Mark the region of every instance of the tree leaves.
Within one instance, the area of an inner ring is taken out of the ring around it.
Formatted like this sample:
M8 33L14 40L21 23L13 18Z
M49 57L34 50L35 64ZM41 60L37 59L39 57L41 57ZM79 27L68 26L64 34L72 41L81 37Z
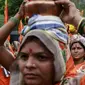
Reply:
M8 0L8 10L9 16L11 16L15 15L19 8L21 3L22 3L23 0ZM4 16L4 12L5 0L0 0L0 14L3 14Z

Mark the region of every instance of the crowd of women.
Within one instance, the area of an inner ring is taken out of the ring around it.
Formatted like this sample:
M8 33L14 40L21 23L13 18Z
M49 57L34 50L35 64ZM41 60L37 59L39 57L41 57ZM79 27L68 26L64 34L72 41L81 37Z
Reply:
M10 79L9 77L8 83L4 83L4 81L0 78L0 82L3 82L0 85L84 85L85 83L85 39L83 36L85 33L85 18L81 16L79 11L76 7L74 3L69 0L43 0L37 1L39 0L35 0L27 1L29 0L24 0L21 5L18 12L16 13L14 17L11 17L7 23L0 28L0 64L8 70L10 74ZM18 25L20 20L24 18L24 16L25 16L29 17L27 25L28 27L23 28L21 35L22 34L23 34L23 38L21 42L14 46L13 48L15 47L18 49L13 49L17 53L11 53L11 51L7 49L5 44L4 46L5 41L6 41L8 36L15 26ZM69 37L67 29L65 25L66 24L71 24L75 26L76 30L77 30L75 34L70 36Z

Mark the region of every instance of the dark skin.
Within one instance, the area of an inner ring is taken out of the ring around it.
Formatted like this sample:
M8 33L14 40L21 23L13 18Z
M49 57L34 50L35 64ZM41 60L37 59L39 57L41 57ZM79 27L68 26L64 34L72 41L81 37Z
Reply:
M18 58L18 63L20 71L23 76L23 80L25 83L25 85L53 85L52 82L53 84L54 73L54 69L53 71L54 67L54 64L53 66L54 59L53 55L40 40L36 38L32 37L30 37L32 39L29 39L29 37L28 38L22 47L19 53ZM31 76L29 75L33 74L37 75L37 77L35 76ZM35 66L32 65L34 64Z
M14 60L14 56L6 47L2 46L0 46L0 58L1 56L0 61L0 65L1 63L3 67L4 66L8 71L9 69L10 64L11 65Z
M13 29L16 25L14 22L10 21L7 22L7 23L0 28L0 45L3 45L8 36ZM21 11L19 11L14 17L20 20L23 16L23 12L22 14ZM21 9L19 10L23 9L25 8L21 5Z
M58 4L56 5L54 1L56 0L39 0L41 1L37 0L32 0L30 1L26 1L27 3L25 5L25 12L27 16L31 17L31 15L36 14L46 15L50 15L59 16L62 10L62 5ZM37 3L38 3L38 4L37 5ZM43 3L43 4L42 5L42 3ZM32 9L29 9L30 8ZM42 10L41 11L41 9L42 9Z
M82 18L80 15L79 11L78 11L73 2L72 2L68 0L54 0L56 1L52 1L49 3L46 1L40 2L42 1L37 1L35 4L35 1L31 1L28 5L28 8L35 7L35 5L39 5L37 6L42 5L44 4L46 7L46 3L47 5L51 5L51 8L53 4L61 4L62 5L63 3L64 9L63 7L63 11L62 15L64 16L61 16L62 21L68 23L72 24L77 27L78 25L78 24ZM0 53L1 51L0 55L1 59L0 57L0 64L2 64L5 68L9 69L10 66L14 60L13 55L11 55L9 51L8 53L6 50L6 48L4 48L2 47L5 41L10 33L16 25L17 24L11 21L8 21L7 23L0 28L0 47L1 45L0 50L1 50ZM23 5L26 3L22 3L19 10L15 15L14 17L20 20L21 19L22 19L25 14L25 10L24 9L25 6ZM33 11L35 11L36 14L37 12L35 8L32 9L34 10L31 10L32 13L27 13L32 15L28 15L28 16L32 16ZM46 13L42 13L41 8L38 9L40 9L39 12L40 14L44 14ZM5 53L2 53L2 48L3 48L3 52ZM47 15L48 15L48 14L46 11Z
M63 17L62 15L61 18L63 21L63 22L70 23L76 26L77 28L79 21L80 21L82 17L81 17L79 12L75 6L74 3L68 0L54 0L56 1L52 1L48 2L46 1L40 2L42 1L36 1L36 4L35 1L28 2L30 3L26 5L29 7L27 8L31 8L32 6L33 9L31 11L33 13L34 10L36 14L37 10L38 12L37 8L36 10L35 7L37 4L39 8L39 5L44 5L42 4L47 5L45 4L53 6L53 4L63 4L64 8L63 9L63 15L62 13ZM7 22L7 23L0 28L0 45L4 45L3 44L12 30L16 25L14 22L10 21ZM21 4L20 8L18 12L14 17L20 20L21 19L22 19L25 14L25 9L24 11L25 7L24 4L26 3L22 3L22 6ZM41 14L45 14L43 13L39 10L40 15ZM30 11L27 11L29 12L28 15L29 13L28 17L29 15L30 17ZM31 14L32 17L33 14Z
M50 8L52 8L56 5L56 6L59 5L64 5L62 7L63 11L60 17L61 18L63 22L67 23L72 24L77 27L79 23L79 22L82 18L82 15L81 17L80 13L76 7L74 3L69 0L53 0L55 1L49 0L44 0L40 1L36 0L31 0L31 1L26 3L25 5L27 8L27 12L28 11L27 15L29 16L33 15L31 14L35 12L36 14L47 15L55 15L54 12L55 11L51 11L50 13L49 8L49 4L50 6L54 6ZM45 9L40 8L39 5L40 7L43 3L43 7L44 6L48 5L47 9L45 10ZM29 9L28 8L33 8L31 10ZM40 10L42 9L43 11ZM48 11L46 11L47 10L48 8Z
M3 45L8 36L13 29L16 25L14 22L10 21L7 22L7 23L0 28L0 58L1 56L0 60L0 64L6 68L8 71L9 69L9 68L14 60L15 60L14 57L14 55L10 53L11 52L7 50ZM24 12L22 10L24 9L23 2L22 5L21 4L20 8L18 12L14 17L20 20L23 16L24 14Z

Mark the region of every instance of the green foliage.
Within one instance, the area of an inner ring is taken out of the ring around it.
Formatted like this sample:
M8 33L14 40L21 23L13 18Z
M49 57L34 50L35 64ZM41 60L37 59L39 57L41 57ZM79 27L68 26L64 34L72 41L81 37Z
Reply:
M23 0L8 0L8 8L9 16L11 16L15 15L15 14L18 10L20 6L20 4L21 4ZM4 12L5 0L0 0L0 14L4 14Z
M9 16L14 15L15 15L15 12L16 14L23 0L10 0L9 5Z
M0 14L4 14L4 10L3 12L4 6L4 0L0 0Z
M80 11L83 10L84 10L84 17L85 15L85 0L70 0L74 2L76 6Z
M2 15L0 15L0 27L3 25L4 21L4 16Z
M20 6L20 4L21 4L23 0L8 0L8 13L9 17L12 16L14 16L17 12ZM0 28L3 24L4 22L4 10L5 4L5 0L0 0Z
M85 3L80 3L78 6L78 7L80 10L84 10L84 17L85 15Z
M8 8L9 16L12 16L16 14L19 8L21 3L22 3L23 0L8 0ZM76 4L77 8L81 10L83 9L84 11L84 15L85 13L85 0L70 0L72 1ZM4 14L4 5L5 7L4 3L5 5L5 0L0 0L0 14Z

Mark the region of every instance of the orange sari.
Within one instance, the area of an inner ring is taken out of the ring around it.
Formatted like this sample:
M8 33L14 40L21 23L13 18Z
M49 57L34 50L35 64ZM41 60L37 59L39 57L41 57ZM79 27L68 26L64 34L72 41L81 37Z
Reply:
M4 73L3 68L0 67L0 85L9 85L10 77L6 77Z

